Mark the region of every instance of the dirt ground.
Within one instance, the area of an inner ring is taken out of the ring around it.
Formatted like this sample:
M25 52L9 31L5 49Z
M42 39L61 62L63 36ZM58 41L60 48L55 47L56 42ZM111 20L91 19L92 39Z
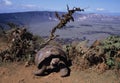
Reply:
M107 71L101 74L100 74L96 72L91 69L88 69L83 71L79 71L72 67L71 66L71 71L70 76L62 78L63 77L60 77L59 71L58 73L54 72L46 76L34 76L33 73L36 69L36 66L33 65L28 67L25 67L24 64L19 62L20 63L11 63L7 64L9 63L0 64L0 83L120 83L120 78L115 72L111 70L107 70Z

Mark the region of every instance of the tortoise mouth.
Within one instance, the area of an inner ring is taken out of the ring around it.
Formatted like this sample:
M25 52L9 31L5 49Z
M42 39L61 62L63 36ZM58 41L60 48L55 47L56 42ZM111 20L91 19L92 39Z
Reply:
M52 64L53 67L57 67L58 65L58 63L54 64Z

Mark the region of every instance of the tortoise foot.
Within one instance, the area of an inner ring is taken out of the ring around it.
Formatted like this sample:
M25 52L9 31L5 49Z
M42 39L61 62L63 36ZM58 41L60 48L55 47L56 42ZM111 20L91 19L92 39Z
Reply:
M60 69L60 75L61 77L65 77L69 75L69 69L67 68L64 68Z
M43 66L42 68L34 72L34 75L38 76L42 76L44 73L46 69L46 66Z
M70 71L64 62L60 62L59 64L60 68L60 76L62 77L64 77L68 76Z

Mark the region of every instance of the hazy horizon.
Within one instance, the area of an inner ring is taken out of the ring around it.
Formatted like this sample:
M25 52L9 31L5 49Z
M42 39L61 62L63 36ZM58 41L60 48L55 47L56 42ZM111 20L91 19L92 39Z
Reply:
M102 13L104 12L80 12L80 14L97 14L109 16L120 16L120 13L116 13L106 12ZM1 14L6 14L19 13L23 13L28 12L26 13L35 12L55 12L55 11L49 10L44 10L36 11L32 10L34 11L20 11L12 12L8 12L0 13ZM58 12L68 12L66 11L57 11ZM77 13L79 13L78 11Z

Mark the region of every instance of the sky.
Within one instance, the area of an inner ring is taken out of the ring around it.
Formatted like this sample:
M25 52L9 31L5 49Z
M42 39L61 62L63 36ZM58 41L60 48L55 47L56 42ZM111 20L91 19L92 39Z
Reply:
M85 11L86 12L97 13L95 12L100 13L120 13L120 0L0 0L0 13L4 13L17 12L32 11L66 11L66 5L68 4L70 8L76 7L85 8L86 8Z

